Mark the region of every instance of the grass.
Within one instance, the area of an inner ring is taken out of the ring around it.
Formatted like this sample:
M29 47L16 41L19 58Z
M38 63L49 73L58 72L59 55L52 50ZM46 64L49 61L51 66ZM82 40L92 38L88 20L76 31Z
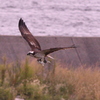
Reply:
M0 100L14 100L14 98L18 95L26 100L100 100L100 67L99 69L98 65L94 65L94 67L85 66L81 66L75 69L71 68L69 69L67 65L66 64L66 68L62 68L64 67L59 64L56 64L55 67L54 73L47 73L45 77L44 77L43 73L44 73L43 67L35 62L30 62L30 64L27 58L24 62L19 62L7 64L6 61L6 59L4 59L4 63L2 64L0 64Z

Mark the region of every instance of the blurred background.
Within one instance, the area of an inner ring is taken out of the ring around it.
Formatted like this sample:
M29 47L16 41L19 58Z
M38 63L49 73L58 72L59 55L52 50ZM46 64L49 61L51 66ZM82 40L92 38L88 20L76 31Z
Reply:
M26 24L33 35L38 36L59 36L78 37L99 37L100 35L100 0L0 0L0 35L20 35L20 33L18 27L18 22L20 18L24 18L23 19L26 23Z

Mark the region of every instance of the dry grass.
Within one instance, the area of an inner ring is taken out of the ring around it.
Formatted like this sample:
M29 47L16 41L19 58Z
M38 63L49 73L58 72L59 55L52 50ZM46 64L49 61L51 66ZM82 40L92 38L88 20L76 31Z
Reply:
M60 81L68 84L73 86L74 89L72 89L73 95L71 95L69 100L100 100L100 68L97 67L99 66L95 66L94 68L89 67L87 68L85 67L84 69L84 66L81 66L81 67L74 69L70 69L64 68L66 69L61 68L57 68L56 71L56 77L58 78L55 78L59 80L59 76L61 80ZM59 74L60 73L62 74Z
M44 71L43 67L35 62L27 63L29 62L27 59L23 62L18 62L10 64L6 64L6 60L4 60L4 64L0 65L0 100L15 100L13 99L17 96L15 95L19 95L27 100L100 100L100 68L96 65L93 67L92 68L88 66L87 68L83 66L79 66L81 67L75 69L71 68L62 68L61 65L57 64L55 65L55 69L54 73L51 74L51 72L49 73L44 77Z

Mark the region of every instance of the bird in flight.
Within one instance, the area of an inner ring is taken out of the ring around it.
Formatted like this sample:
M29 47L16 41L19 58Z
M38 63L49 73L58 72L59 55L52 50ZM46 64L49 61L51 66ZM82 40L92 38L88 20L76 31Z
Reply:
M76 46L74 45L67 47L63 47L53 48L42 50L41 51L41 47L39 43L31 33L25 23L22 18L20 18L18 26L22 36L23 36L23 37L28 43L31 48L31 51L30 51L26 54L29 55L33 57L37 58L37 61L44 65L44 64L48 62L46 59L46 57L50 57L48 54L52 53L59 50L65 49L76 48Z

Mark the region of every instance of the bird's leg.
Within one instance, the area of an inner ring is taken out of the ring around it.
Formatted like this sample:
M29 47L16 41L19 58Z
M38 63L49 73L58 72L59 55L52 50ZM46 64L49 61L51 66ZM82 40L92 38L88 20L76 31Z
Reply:
M42 64L43 67L46 62L45 58L40 58L36 60L38 61L38 62Z
M47 63L46 59L44 58L43 62L46 63Z
M42 59L40 58L38 59L36 60L41 63Z

